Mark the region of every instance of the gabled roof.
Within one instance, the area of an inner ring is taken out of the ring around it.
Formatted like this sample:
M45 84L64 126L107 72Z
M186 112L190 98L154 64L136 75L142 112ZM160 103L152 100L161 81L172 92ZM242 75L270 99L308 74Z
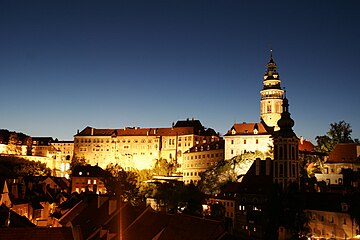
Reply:
M163 232L161 234L158 240L169 240L167 239L176 240L181 240L185 239L192 240L190 239L203 240L215 240L220 239L224 236L225 232L224 228L222 227L221 222L202 218L187 215L183 214L176 214L171 216L170 220Z
M273 183L272 169L273 165L273 160L260 160L255 160L248 171L243 178L242 182L241 183L241 192L244 193L265 194L269 193L272 189ZM258 176L256 172L256 167L257 161L260 161L258 162L260 169ZM266 174L266 168L269 167L269 175ZM268 162L268 167L267 165Z
M27 240L74 240L71 229L72 228L27 228L21 227L23 228L0 228L0 233L1 239L12 240L26 239Z
M337 144L334 149L329 155L328 159L326 163L360 163L360 144L354 143L345 143L343 144Z
M190 240L194 239L199 240L213 240L222 239L226 233L220 222L182 214L177 214L173 215L160 212L156 212L149 207L124 231L124 239L131 240L139 240L137 239L148 240L154 239L163 240L181 240L185 239Z
M235 135L255 135L253 134L262 135L270 135L263 124L261 123L243 123L239 124L234 124L230 130L225 134L226 136Z
M0 206L0 230L2 230L9 216L9 210L10 212L10 228L15 227L24 227L28 228L30 227L34 227L36 226L32 223L31 223L29 219L24 216L21 216L15 212L11 210L3 204L1 205ZM2 238L3 236L0 231L0 239L9 239L7 238ZM24 238L19 238L22 239L26 239Z
M65 226L70 222L74 220L77 215L85 209L86 209L87 205L86 201L84 200L82 200L79 202L74 206L66 213L59 219L59 223L64 226Z
M162 231L164 230L170 219L171 215L163 213L156 212L149 207L148 207L124 232L124 239L130 240L134 240L143 239L143 240L152 239Z
M299 151L302 151L313 152L315 147L311 142L307 140L302 140L304 139L300 138L299 145L298 144Z
M343 212L343 205L344 203L349 204L349 196L345 195L342 193L320 192L317 192L313 193L301 193L300 196L302 198L301 202L303 203L305 208L311 210L323 211L336 212Z

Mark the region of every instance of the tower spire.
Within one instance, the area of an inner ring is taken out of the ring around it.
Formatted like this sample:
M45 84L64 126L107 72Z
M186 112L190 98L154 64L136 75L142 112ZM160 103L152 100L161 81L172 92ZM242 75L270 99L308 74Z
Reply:
M266 125L270 127L274 127L274 130L278 130L277 123L281 116L282 109L282 105L284 90L282 89L280 84L281 82L279 75L277 71L277 66L273 58L273 51L274 50L270 49L270 59L266 66L266 70L264 76L263 84L263 88L260 92L261 96L260 107L260 118L264 121Z

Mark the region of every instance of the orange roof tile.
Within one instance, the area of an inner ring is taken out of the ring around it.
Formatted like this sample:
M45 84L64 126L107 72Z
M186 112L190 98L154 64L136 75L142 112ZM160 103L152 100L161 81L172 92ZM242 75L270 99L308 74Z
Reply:
M87 127L75 136L112 136L113 134L116 136L167 136L184 135L197 134L194 129L193 127L187 127L165 128L135 128L113 129L99 129L88 127Z
M360 163L360 144L352 143L347 143L343 144L337 144L334 149L329 155L329 159L328 157L327 163L356 163L354 162Z
M226 135L250 135L255 134L255 132L254 134L255 128L258 132L257 134L269 134L262 123L243 123L239 124L234 124L230 130L228 131ZM235 134L231 133L234 131L232 130L235 130Z
M313 151L315 147L310 141L304 140L300 140L299 143L299 147L298 145L299 151L307 151L311 152Z
M0 228L0 233L1 239L14 240L22 239L33 240L39 240L43 239L50 240L72 240L73 238L71 228L66 227L52 228L32 228L26 227L28 228Z

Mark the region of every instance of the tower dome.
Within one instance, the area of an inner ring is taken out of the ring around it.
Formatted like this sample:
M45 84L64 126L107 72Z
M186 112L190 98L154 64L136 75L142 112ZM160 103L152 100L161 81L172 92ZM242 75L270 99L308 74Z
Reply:
M270 59L266 67L267 67L264 76L263 84L263 88L260 92L261 96L260 107L260 118L268 127L272 127L275 131L279 129L277 123L281 116L282 110L282 104L284 91L280 85L281 81L279 75L277 71L277 66L273 58L272 49L270 52Z

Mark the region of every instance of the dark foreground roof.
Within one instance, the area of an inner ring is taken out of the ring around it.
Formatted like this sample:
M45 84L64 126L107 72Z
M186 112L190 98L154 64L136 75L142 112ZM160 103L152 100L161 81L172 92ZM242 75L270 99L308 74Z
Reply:
M185 239L190 240L223 240L227 234L220 222L191 216L182 214L169 215L169 214L156 212L149 208L148 208L124 231L124 238L128 240L149 239L168 240L166 239L177 240L181 240Z
M0 228L0 235L1 239L12 240L26 239L27 240L73 240L73 238L71 228Z

